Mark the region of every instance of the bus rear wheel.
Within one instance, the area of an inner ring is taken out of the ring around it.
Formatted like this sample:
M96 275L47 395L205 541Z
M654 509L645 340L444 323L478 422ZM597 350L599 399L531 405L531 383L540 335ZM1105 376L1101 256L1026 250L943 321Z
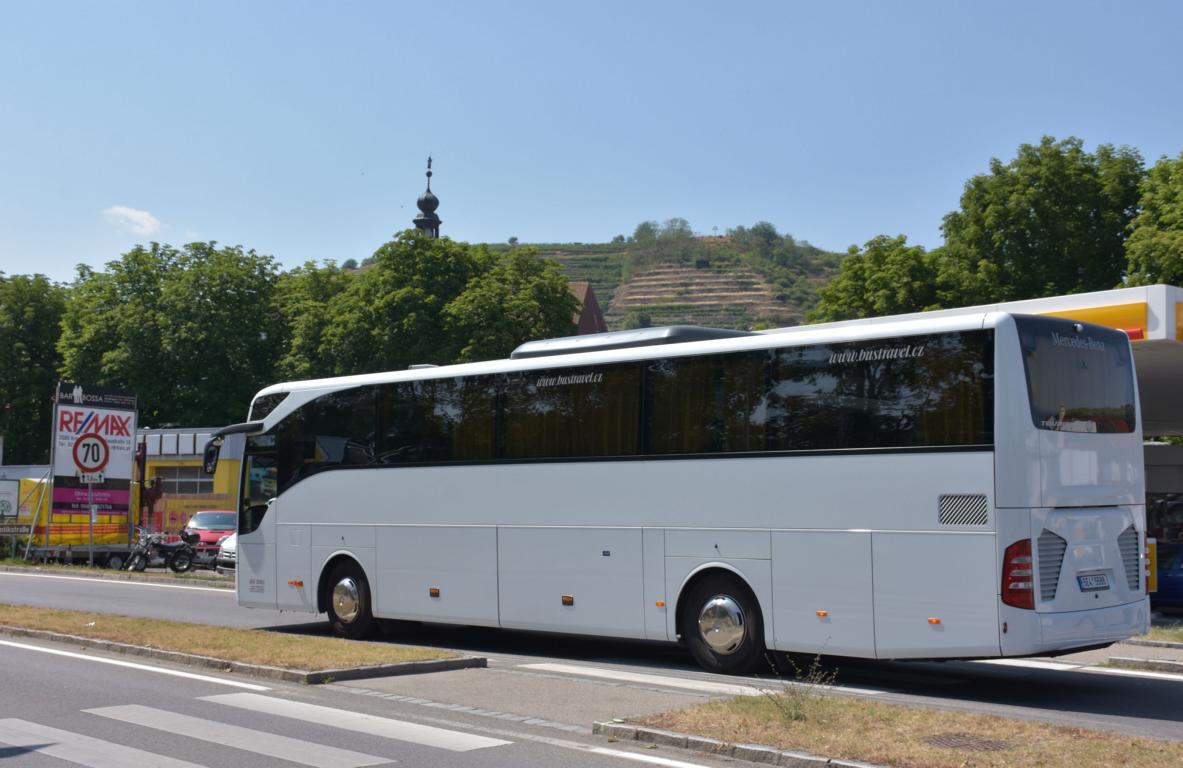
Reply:
M763 660L764 650L762 618L757 604L750 590L737 577L715 574L706 577L693 587L685 603L681 618L680 633L695 661L706 670L727 674L745 674L755 671Z
M369 586L363 571L359 566L352 562L344 562L334 568L329 579L327 608L330 625L333 631L340 636L351 639L363 639L371 635L376 625L372 614Z

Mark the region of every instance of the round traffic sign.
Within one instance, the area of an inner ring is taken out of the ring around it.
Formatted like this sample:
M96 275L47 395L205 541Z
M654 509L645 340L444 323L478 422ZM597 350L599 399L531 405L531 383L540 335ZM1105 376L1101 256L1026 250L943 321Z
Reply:
M73 448L73 458L76 466L80 472L89 473L94 473L102 471L108 463L110 451L106 440L98 434L91 433L79 437L75 442Z

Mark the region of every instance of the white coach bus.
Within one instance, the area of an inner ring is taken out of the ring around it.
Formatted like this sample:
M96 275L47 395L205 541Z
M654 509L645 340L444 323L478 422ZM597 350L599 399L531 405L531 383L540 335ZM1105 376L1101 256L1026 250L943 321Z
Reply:
M222 435L246 434L240 493L237 596L243 606L327 614L334 630L347 637L365 637L382 618L684 642L702 667L723 672L750 672L768 649L886 659L999 657L1052 654L1105 645L1146 631L1150 620L1145 578L1144 486L1139 407L1129 341L1121 331L1055 318L992 313L878 324L823 326L763 334L675 326L526 343L507 360L280 384L259 392L246 422L220 431L207 450L207 466L215 465Z

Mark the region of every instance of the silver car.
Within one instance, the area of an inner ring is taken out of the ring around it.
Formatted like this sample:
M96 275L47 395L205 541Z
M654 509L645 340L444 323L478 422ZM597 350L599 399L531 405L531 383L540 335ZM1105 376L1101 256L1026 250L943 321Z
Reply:
M221 538L218 542L218 553L216 557L215 565L217 572L222 573L236 570L237 551L236 547L237 541L237 533L233 533Z

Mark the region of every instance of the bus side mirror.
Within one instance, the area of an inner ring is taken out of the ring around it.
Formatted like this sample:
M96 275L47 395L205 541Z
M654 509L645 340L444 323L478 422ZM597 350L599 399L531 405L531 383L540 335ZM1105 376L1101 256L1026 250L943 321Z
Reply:
M213 475L217 467L220 449L224 439L221 436L212 438L208 441L204 449L203 458L203 469L206 474Z

